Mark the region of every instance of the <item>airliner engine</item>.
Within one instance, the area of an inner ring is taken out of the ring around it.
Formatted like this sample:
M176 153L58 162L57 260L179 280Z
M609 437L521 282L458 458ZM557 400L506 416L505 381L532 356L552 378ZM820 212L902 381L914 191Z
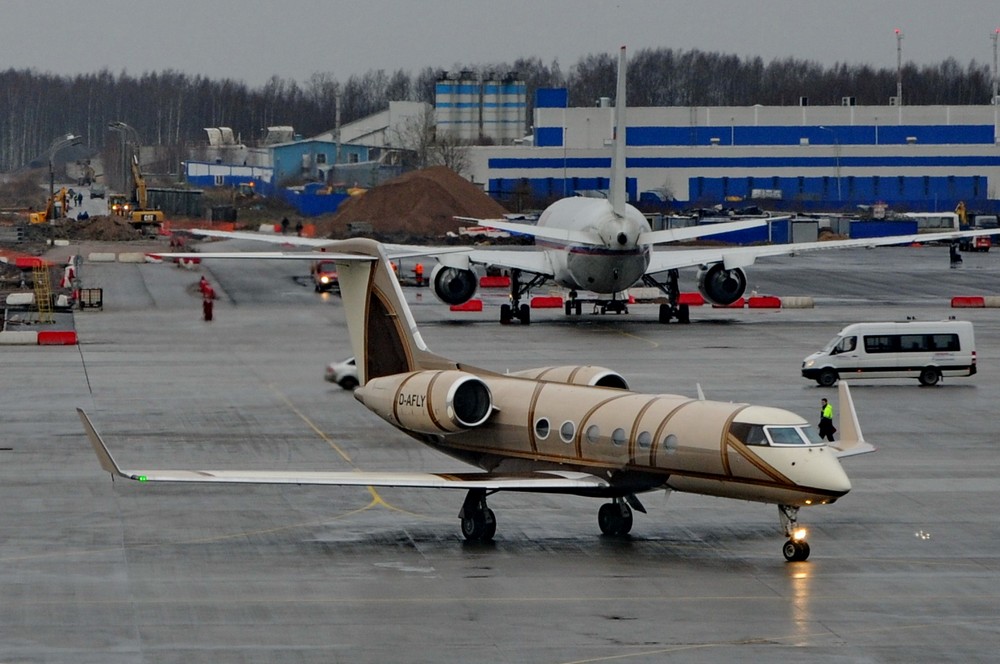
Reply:
M471 270L445 266L439 263L432 272L430 280L435 296L445 304L454 305L465 303L475 295L478 285L477 275Z
M378 415L392 424L405 430L431 434L448 434L479 426L487 420L493 411L492 395L488 387L480 378L468 373L456 370L436 371L428 370L374 378L355 391L355 397Z
M723 305L728 305L733 303L745 293L747 284L746 276L743 270L739 268L726 269L723 263L716 263L698 271L698 288L703 297L714 304Z
M513 376L566 384L605 387L626 390L630 387L625 378L613 370L598 366L588 365L566 365L553 367L544 367L509 373L508 375Z

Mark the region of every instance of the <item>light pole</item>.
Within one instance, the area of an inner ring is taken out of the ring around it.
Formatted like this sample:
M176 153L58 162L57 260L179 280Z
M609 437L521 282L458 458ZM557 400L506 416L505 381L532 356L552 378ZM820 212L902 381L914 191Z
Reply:
M79 144L82 140L82 138L71 133L69 133L64 136L54 141L51 145L46 154L47 158L49 173L50 196L49 197L50 205L48 208L48 217L45 221L54 222L54 171L53 160L56 154L61 150L66 147Z
M834 144L835 168L835 173L837 184L838 202L842 202L841 179L840 152L840 146L838 136L834 129L824 126L818 126L819 129L831 132Z
M130 189L130 176L131 152L128 147L130 143L134 146L136 158L138 159L140 142L138 134L134 128L122 121L113 121L108 123L107 128L120 134L121 140L122 192L125 195Z

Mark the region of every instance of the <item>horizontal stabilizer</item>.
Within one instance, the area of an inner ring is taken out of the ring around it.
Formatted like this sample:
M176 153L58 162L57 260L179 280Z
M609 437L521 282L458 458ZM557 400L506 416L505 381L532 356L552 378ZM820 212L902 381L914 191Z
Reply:
M472 221L483 227L507 231L512 233L571 243L600 246L605 244L598 234L585 231L555 228L490 219L479 219L464 217L454 217L463 221Z
M164 482L357 486L472 489L564 493L585 493L609 488L607 480L585 473L553 470L518 473L441 473L405 472L320 471L200 470L125 469L119 466L83 409L77 409L85 430L103 469L115 476L142 482Z

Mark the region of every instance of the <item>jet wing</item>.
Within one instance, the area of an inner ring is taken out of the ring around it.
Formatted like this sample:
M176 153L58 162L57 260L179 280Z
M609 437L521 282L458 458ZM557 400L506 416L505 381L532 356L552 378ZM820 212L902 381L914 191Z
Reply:
M699 249L685 249L658 251L653 252L647 274L652 274L668 270L723 262L727 269L751 266L757 258L795 254L814 251L854 248L870 248L918 242L933 242L955 240L960 238L995 234L995 230L986 230L915 234L909 235L812 242L746 247L722 247Z
M518 473L442 473L400 472L322 471L277 471L126 469L120 467L110 453L103 439L82 409L77 409L85 430L103 469L115 476L142 482L222 483L400 487L407 488L444 488L566 493L608 488L610 484L606 480L586 473L553 470Z

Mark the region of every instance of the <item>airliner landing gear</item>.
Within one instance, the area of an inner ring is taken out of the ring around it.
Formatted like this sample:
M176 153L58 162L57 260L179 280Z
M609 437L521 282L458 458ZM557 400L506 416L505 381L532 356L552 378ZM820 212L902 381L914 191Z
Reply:
M689 305L679 303L678 269L668 270L666 283L661 283L649 275L644 275L642 279L646 285L657 288L667 296L668 303L660 304L659 311L659 322L665 324L675 319L679 323L686 324L690 322Z
M806 529L798 526L797 518L799 510L798 506L778 505L779 516L786 534L789 538L783 546L782 551L787 562L805 561L809 556L811 548L805 538L807 533Z
M486 491L482 489L471 489L467 495L459 515L462 533L466 540L470 542L491 542L495 534L497 525L494 513L486 504Z
M573 315L581 316L582 311L582 301L578 299L578 292L572 289L569 294L569 299L565 301L564 306L566 316Z
M633 524L633 514L631 509L624 498L613 498L613 502L603 504L599 509L598 518L598 523L602 533L609 536L623 536L629 533Z
M522 304L521 299L531 288L541 285L547 278L541 275L534 275L531 280L524 284L520 281L521 270L513 269L511 275L510 304L501 305L500 318L500 324L509 324L515 319L524 325L530 324L530 308L528 304Z

